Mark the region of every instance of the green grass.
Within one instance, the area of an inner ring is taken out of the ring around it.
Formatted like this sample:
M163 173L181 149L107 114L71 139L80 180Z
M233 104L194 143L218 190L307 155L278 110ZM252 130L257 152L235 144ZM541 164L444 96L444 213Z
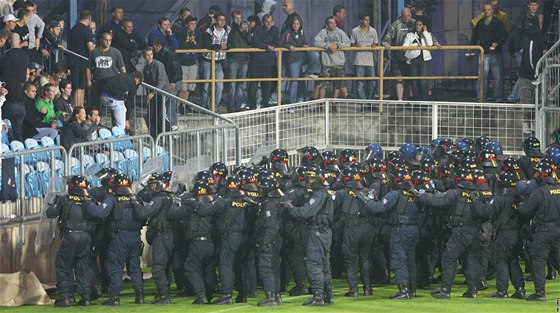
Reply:
M219 305L192 305L193 297L173 297L171 305L154 306L150 304L140 305L134 305L134 294L130 283L125 283L120 307L107 307L100 305L104 298L97 300L92 306L87 308L77 307L58 309L53 306L27 306L12 308L0 308L0 312L125 312L129 313L138 312L238 312L292 312L426 312L444 312L448 313L457 312L509 312L557 312L556 297L560 297L560 278L554 281L547 281L547 301L538 303L512 299L488 299L488 295L495 290L495 281L490 281L488 290L479 292L479 299L465 299L460 296L466 290L466 286L459 283L464 280L462 276L457 276L456 283L453 290L451 300L435 300L430 295L430 290L417 290L418 297L412 300L391 300L387 298L397 290L395 285L374 288L374 295L369 297L347 298L342 295L348 290L345 280L335 280L334 285L335 304L323 307L301 307L302 302L309 296L290 297L284 294L283 299L284 303L277 307L270 307L262 308L255 305L261 298L250 298L248 303L218 306ZM152 279L145 281L146 304L151 301L156 290ZM527 282L528 294L533 292L532 282ZM510 293L514 292L510 285ZM258 295L263 295L261 290Z

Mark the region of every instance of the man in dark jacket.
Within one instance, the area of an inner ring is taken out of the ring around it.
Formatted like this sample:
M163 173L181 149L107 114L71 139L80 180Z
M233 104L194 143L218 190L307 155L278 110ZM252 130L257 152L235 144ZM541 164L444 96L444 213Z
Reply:
M266 50L263 52L255 53L251 53L249 65L250 69L248 75L249 78L272 78L273 76L276 62L274 50L277 46L279 35L279 29L275 27L272 15L266 14L262 17L263 26L257 28L253 36L252 43L252 47ZM260 81L262 93L261 107L267 107L270 99L273 81ZM257 103L256 93L259 82L251 82L249 85L248 105L250 109L257 109Z
M136 71L132 73L120 73L109 78L106 83L101 89L100 94L101 94L100 103L106 106L113 111L113 115L115 122L115 126L116 126L124 130L126 121L128 118L129 114L127 114L128 108L132 107L137 90L137 87L141 84L143 77L142 72Z
M196 28L197 17L189 16L184 19L185 28L184 32L177 33L177 37L179 42L179 49L198 49L202 42L201 35ZM193 53L185 53L178 56L181 66L183 75L182 80L194 80L198 78L198 64L199 54ZM178 94L180 98L188 100L191 92L195 90L197 84L193 83L181 83L181 87Z
M165 71L167 75L169 83L168 86L168 91L174 95L177 95L177 86L180 86L183 74L181 65L178 60L177 55L172 47L164 46L162 39L156 39L153 44L154 52L154 58L162 63L165 67ZM177 126L177 103L175 99L169 99L168 103L166 103L166 111L173 131Z
M520 89L520 102L524 104L532 104L535 100L534 94L535 86L531 83L536 79L535 74L536 66L544 51L544 46L539 27L534 25L526 31L526 41L523 49L519 73Z
M127 19L122 22L122 29L114 34L112 46L120 51L124 60L126 71L130 73L134 72L136 70L135 65L131 59L136 58L136 52L145 49L147 46L147 44L143 37L134 30L133 21L129 19Z
M247 48L251 46L251 36L249 33L249 28L247 22L243 22L243 17L240 10L234 10L231 14L232 18L231 29L228 39L228 48ZM246 78L248 69L249 53L229 53L228 57L229 75L231 79L242 79ZM245 92L246 84L243 82L232 82L230 85L230 89L228 99L228 112L235 112L240 110L241 105L245 98Z

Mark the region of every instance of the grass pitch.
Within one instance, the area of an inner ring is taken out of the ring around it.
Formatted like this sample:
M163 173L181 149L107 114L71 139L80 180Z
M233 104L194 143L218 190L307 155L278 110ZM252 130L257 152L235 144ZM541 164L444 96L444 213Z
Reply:
M334 280L334 304L323 307L303 307L302 302L310 296L302 296L292 297L284 295L282 305L275 307L257 307L256 303L263 297L263 291L259 290L259 298L250 298L247 303L228 305L195 305L191 304L194 298L173 296L171 305L149 305L155 294L155 285L151 279L145 281L146 305L134 305L134 293L130 282L124 284L120 307L108 307L100 305L105 296L98 300L90 307L75 307L60 309L53 306L27 306L12 308L0 308L0 312L112 312L207 312L249 313L254 312L303 312L307 313L316 312L416 312L443 312L447 313L458 312L510 312L560 312L560 306L560 282L560 278L554 281L547 281L547 302L531 302L513 299L490 299L486 297L495 290L495 281L490 281L488 290L479 291L478 299L462 299L462 293L468 288L461 284L464 276L458 275L452 293L451 300L435 300L429 295L432 289L418 290L416 298L411 300L390 300L389 296L397 291L395 284L374 288L374 295L368 297L348 298L343 296L347 289L346 280ZM532 282L527 282L526 287L529 294L533 292ZM511 285L509 293L513 293ZM52 298L57 298L55 293ZM80 296L76 295L78 301Z

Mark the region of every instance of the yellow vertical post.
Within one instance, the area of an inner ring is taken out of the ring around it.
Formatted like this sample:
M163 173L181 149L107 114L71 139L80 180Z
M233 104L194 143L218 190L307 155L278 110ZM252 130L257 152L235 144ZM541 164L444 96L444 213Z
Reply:
M215 63L215 58L216 52L212 50L211 55L211 108L212 112L216 112L216 104L215 106L216 100L215 87L216 82L215 69L216 64Z
M380 49L379 52L380 52L379 71L379 97L380 103L379 108L379 112L383 112L383 108L384 88L384 49Z
M281 107L282 97L282 51L278 49L278 53L277 78L277 105Z
M485 99L484 88L484 51L481 47L479 50L480 51L479 58L480 58L479 63L479 87L480 93L479 91L480 102L483 103Z

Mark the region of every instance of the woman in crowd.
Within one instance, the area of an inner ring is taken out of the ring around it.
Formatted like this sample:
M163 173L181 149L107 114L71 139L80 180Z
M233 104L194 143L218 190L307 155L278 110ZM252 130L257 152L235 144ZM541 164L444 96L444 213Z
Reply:
M73 110L68 124L62 129L61 134L61 143L68 152L70 147L74 144L88 141L88 132L84 129L83 124L86 119L86 110L80 106L76 106Z
M289 78L299 78L301 70L302 62L305 52L300 51L296 53L295 48L308 47L308 43L303 31L302 28L303 23L300 17L297 16L293 19L291 27L284 32L280 37L279 46L289 49L291 51L283 54L284 58L283 65L286 73ZM289 81L289 103L297 103L297 97L298 81Z
M411 76L427 76L428 70L428 63L432 58L429 50L408 50L404 53L410 68L409 72ZM407 34L404 41L403 46L424 47L434 46L434 41L431 33L427 31L427 27L423 18L419 17L415 23L415 30ZM420 101L427 101L428 87L427 80L422 79L412 81L412 88L414 99Z

